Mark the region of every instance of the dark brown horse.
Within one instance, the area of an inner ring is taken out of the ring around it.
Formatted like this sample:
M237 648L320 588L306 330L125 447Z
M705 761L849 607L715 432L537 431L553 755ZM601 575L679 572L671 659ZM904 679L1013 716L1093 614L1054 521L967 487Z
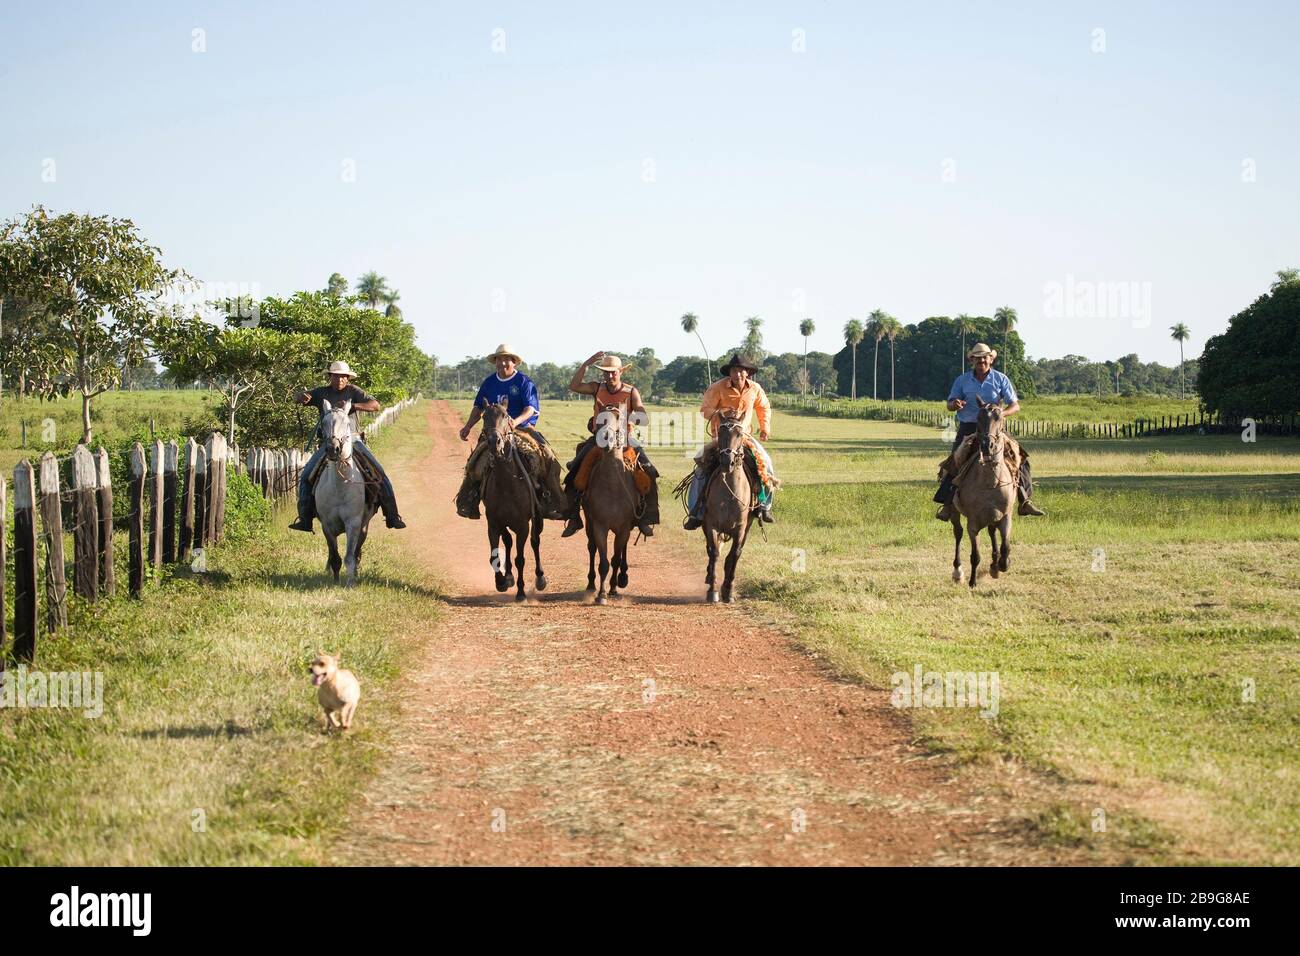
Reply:
M979 456L968 467L959 483L951 504L954 541L953 582L961 582L960 548L962 537L961 517L966 516L971 543L969 586L974 589L979 562L978 535L981 530L988 527L992 549L990 576L996 578L1009 567L1009 540L1016 499L1016 473L1005 460L1006 439L1002 406L980 400L975 449L960 448L959 454Z
M543 524L542 510L533 487L533 481L516 446L515 429L504 398L499 404L487 404L483 416L483 432L486 437L488 462L482 493L497 592L504 592L517 583L516 602L525 600L524 581L524 542L530 538L535 560L535 586L538 591L546 590L547 584L540 557L540 540ZM515 547L514 571L511 569L512 533Z
M721 589L721 601L735 603L733 589L736 569L753 519L752 505L754 489L745 466L745 432L742 420L732 413L723 412L718 428L717 441L718 466L705 488L703 528L708 558L706 581L707 586L706 601L713 603L719 602L719 592L715 585L715 569L720 550L719 541L729 538L732 543L724 564L725 577Z
M586 490L581 498L588 543L589 559L588 591L596 590L595 604L606 604L606 596L618 597L618 588L628 585L627 544L636 525L639 496L635 481L635 458L631 463L626 455L627 433L620 405L605 405L596 417L598 447L591 454L597 456L588 475ZM600 587L596 587L596 553L599 557ZM610 533L613 537L612 556L609 545ZM606 593L607 576L610 585Z

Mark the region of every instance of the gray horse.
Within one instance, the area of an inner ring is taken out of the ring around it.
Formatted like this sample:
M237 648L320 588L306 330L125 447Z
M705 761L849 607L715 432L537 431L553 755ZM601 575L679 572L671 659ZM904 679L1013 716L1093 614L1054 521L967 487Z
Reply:
M705 489L703 530L708 560L706 575L706 602L735 602L734 587L736 571L754 516L752 509L754 489L745 465L746 444L743 421L733 412L725 411L722 415L717 434L718 467ZM720 542L730 538L731 547L724 561L724 579L719 592L716 582L716 567L721 548Z
M952 524L955 543L952 577L954 582L961 582L960 548L962 537L961 517L966 516L971 545L969 586L974 589L980 557L977 535L988 527L992 549L990 576L996 578L1009 568L1009 542L1017 491L1016 471L1009 466L1004 457L1006 443L1002 406L980 400L975 449L966 453L977 456L965 470L952 501Z
M365 478L352 457L353 436L350 423L351 401L333 407L327 399L324 403L321 424L322 442L327 448L325 459L320 463L321 473L315 484L314 495L315 508L329 548L327 568L337 583L341 566L346 565L347 573L346 586L353 587L356 583L362 548L367 535L369 521L378 508L377 503L367 503ZM341 558L335 539L345 532L346 536L346 552Z

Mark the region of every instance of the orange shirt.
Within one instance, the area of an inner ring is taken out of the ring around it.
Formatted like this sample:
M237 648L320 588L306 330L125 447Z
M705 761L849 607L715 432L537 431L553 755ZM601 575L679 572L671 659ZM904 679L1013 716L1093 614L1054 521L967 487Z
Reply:
M752 416L756 414L760 432L770 432L771 403L761 385L751 379L747 380L743 389L737 390L728 377L713 383L704 393L701 405L701 414L712 424L713 417L719 410L732 410L740 413L744 428L749 431Z
M626 382L622 383L618 392L610 392L605 384L600 382L594 396L594 413L599 414L603 405L622 405L623 422L628 422L633 387Z

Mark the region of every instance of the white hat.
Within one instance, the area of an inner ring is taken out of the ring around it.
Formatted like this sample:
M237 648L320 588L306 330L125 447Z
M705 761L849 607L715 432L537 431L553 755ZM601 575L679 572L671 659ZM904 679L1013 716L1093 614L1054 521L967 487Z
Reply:
M997 350L990 348L986 343L980 342L976 342L970 349L967 354L967 359L985 355L989 356L991 361L995 361L998 354Z
M510 357L518 364L522 363L522 358L506 344L502 342L492 354L487 357L487 360L494 363L499 357Z
M326 371L326 374L335 375L344 375L355 379L356 374L347 361L333 361Z

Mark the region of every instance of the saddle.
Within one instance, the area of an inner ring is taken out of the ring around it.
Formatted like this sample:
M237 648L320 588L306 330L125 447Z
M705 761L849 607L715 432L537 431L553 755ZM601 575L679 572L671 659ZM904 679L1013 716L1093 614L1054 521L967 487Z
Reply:
M623 449L625 467L633 471L635 484L639 495L644 496L650 493L654 479L641 465L636 449L629 446ZM604 450L598 447L593 447L587 452L578 466L573 483L580 493L586 493L591 474L599 455Z
M516 447L526 470L535 483L540 484L545 476L547 457L543 452L542 447L533 437L526 432L516 429L514 435ZM490 457L487 453L487 442L481 438L466 461L465 469L467 474L479 482L483 480L490 465Z
M751 489L750 508L758 505L760 485L772 490L763 462L753 449L752 445L746 442L743 464ZM721 472L719 468L720 458L715 444L706 448L700 462L702 468L707 476L703 494L706 498L713 483L718 479ZM690 475L684 484L689 485Z
M361 473L365 486L365 500L367 509L373 508L377 510L380 506L380 477L368 460L362 456L357 455L352 459ZM308 479L311 493L314 494L316 486L327 468L334 467L333 463L326 459L322 459L315 471Z
M942 480L947 475L952 475L953 484L958 485L978 459L978 436L973 434L967 436L954 452L949 454L940 465L938 479ZM1018 474L1022 450L1015 438L1005 433L1003 457L1013 476Z

